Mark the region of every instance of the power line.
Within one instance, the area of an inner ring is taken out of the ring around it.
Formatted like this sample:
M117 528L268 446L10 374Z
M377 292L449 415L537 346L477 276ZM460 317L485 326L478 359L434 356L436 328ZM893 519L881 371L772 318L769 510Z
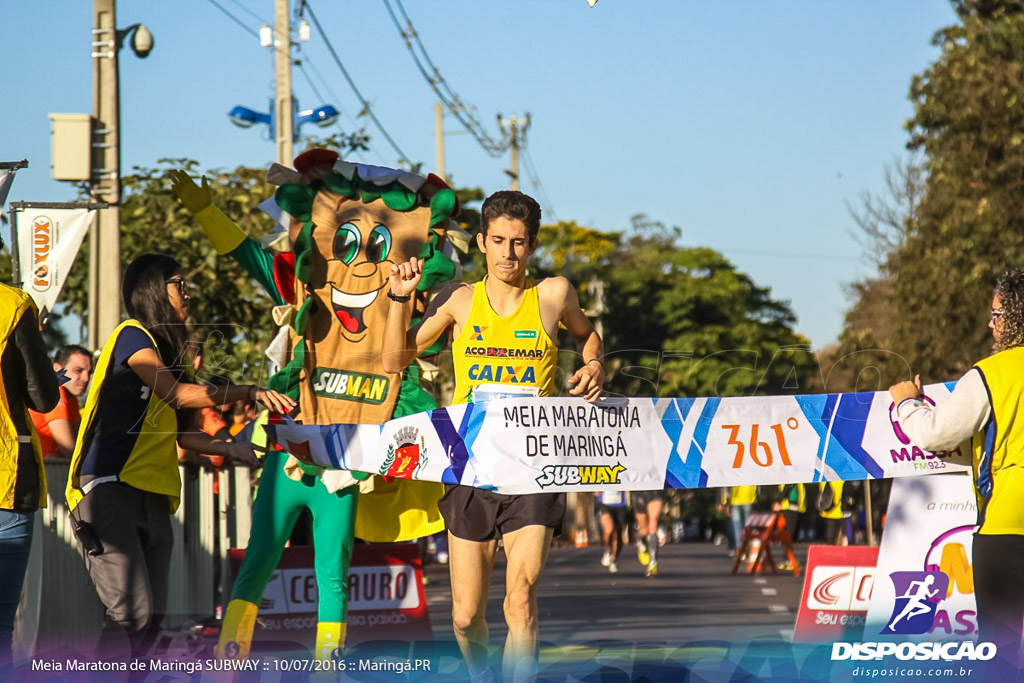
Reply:
M241 9L262 24L267 22L263 18L258 15L250 8L238 0L230 0L230 2Z
M535 188L543 205L544 209L549 215L551 219L557 221L557 215L541 182L534 163L526 147L522 147L522 157L526 168L530 176L531 183Z
M399 156L401 160L411 163L411 158L402 151L388 133L376 116L370 104L363 96L345 68L331 42L327 36L309 2L305 0L304 9L308 11L310 17L320 36L352 91L363 106L363 110L372 120L381 134Z
M259 39L259 36L258 32L254 30L234 15L231 12L214 0L206 0L219 10L240 27L255 38Z
M331 101L340 102L341 98L336 94L324 76L316 67L315 63L306 55L299 63L299 69L316 96L326 101L325 97L319 92L309 75L305 70L307 66L331 97ZM352 130L358 130L359 126L345 108L340 108L341 116L352 126ZM388 163L375 146L372 151L383 166ZM353 150L352 154L362 162L366 162L366 157L361 150ZM346 130L341 127L341 121L334 123L343 134Z
M490 156L498 157L508 149L509 143L496 141L488 134L473 112L474 108L463 103L457 93L453 91L432 61L411 21L405 11L401 0L394 0L408 28L403 27L391 5L391 0L384 0L384 4L392 21L402 38L418 70L441 101ZM418 53L413 41L418 48Z
M327 85L325 80L320 75L314 64L307 57L298 63L299 72L303 75L314 94L322 103L328 101L321 93L304 66L308 63L310 67L320 78L331 97L333 101L340 101ZM334 124L341 133L346 133L339 120ZM361 150L351 150L359 158L365 160ZM345 116L353 122L353 128L357 128L357 125L346 112Z

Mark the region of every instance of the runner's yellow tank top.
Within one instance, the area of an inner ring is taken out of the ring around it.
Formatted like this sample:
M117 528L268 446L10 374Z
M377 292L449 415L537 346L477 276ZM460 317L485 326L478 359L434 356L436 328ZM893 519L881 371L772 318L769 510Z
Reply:
M521 388L533 387L541 397L555 394L554 372L557 364L557 347L544 328L540 314L538 290L535 281L529 280L517 309L510 316L500 317L490 305L485 288L486 279L474 285L471 309L464 326L452 345L454 370L456 382L453 403L465 403L471 401L474 387L486 384L504 384Z

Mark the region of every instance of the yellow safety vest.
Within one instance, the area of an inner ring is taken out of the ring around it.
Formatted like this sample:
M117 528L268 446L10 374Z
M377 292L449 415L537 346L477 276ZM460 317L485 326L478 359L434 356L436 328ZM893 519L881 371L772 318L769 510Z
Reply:
M135 437L135 441L127 459L117 476L119 481L141 490L168 496L171 512L176 511L180 501L181 483L178 465L176 443L178 428L175 410L150 390L145 417ZM114 331L104 347L94 373L71 462L66 494L69 510L74 510L84 495L81 486L80 475L84 446L90 442L97 408L102 398L102 386L112 373L111 361L118 337L125 328L133 327L143 331L156 348L156 341L138 321L130 319L124 322Z
M844 482L819 482L819 497L823 491L826 485L831 487L834 501L832 506L826 510L819 510L819 515L826 519L842 519L844 515L842 507L842 498Z
M990 396L992 412L988 425L972 439L976 488L981 534L1024 534L1024 507L1021 503L1021 497L1024 493L1024 412L1021 407L1024 396L1024 346L1000 352L975 364L980 371Z
M14 509L19 457L22 438L27 436L31 439L33 455L37 464L40 493L39 502L41 508L46 506L46 485L45 470L42 462L40 441L27 408L25 408L25 421L30 433L26 435L19 435L10 413L6 386L0 381L0 431L0 509ZM11 335L27 310L36 311L36 307L30 296L22 290L0 283L0 358L6 349Z
M733 505L751 505L755 503L757 498L757 486L736 486L730 488L730 500Z
M804 513L806 510L806 489L804 485L799 483L795 485L797 493L797 500L795 504L790 500L788 496L783 498L780 502L780 510L794 510L799 513ZM786 494L786 484L779 485L779 491Z

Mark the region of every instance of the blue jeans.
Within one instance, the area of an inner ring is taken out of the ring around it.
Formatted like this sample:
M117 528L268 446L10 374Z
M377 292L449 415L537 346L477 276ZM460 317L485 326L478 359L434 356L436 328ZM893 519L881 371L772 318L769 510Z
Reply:
M33 532L34 514L4 510L0 510L0 587L0 667L11 662L13 627L29 557Z
M733 504L731 507L731 527L733 536L730 549L738 549L742 544L742 531L749 516L752 509L752 505L737 505Z

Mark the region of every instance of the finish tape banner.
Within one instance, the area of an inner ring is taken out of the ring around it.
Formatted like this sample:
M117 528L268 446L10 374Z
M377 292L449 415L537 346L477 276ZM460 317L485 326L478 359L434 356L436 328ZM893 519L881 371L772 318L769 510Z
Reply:
M967 442L950 452L932 453L913 445L900 428L888 391L794 396L715 398L604 398L592 404L577 398L508 398L448 407L395 419L380 425L301 425L290 421L265 426L270 439L292 454L327 468L340 468L399 478L468 485L512 495L559 491L644 490L876 479L970 470L971 454ZM937 405L947 398L955 383L927 385L926 400Z

